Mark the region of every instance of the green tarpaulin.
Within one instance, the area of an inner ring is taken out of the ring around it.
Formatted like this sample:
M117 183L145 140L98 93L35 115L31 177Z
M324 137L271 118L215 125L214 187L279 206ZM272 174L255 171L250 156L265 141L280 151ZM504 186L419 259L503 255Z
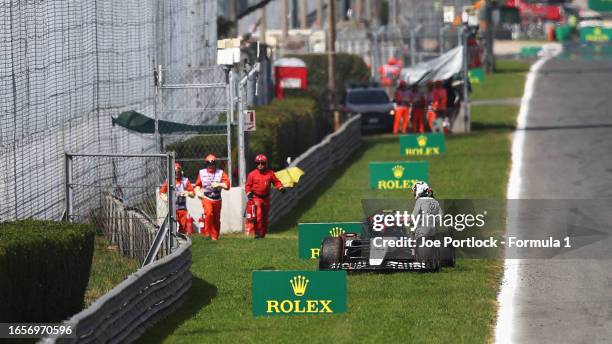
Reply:
M132 131L145 134L155 134L155 120L151 118L132 110L121 113L118 117L112 119L113 125L118 125ZM158 123L159 134L168 134L186 132L201 133L199 134L224 132L228 129L225 124L199 125L191 125L167 121L159 120Z

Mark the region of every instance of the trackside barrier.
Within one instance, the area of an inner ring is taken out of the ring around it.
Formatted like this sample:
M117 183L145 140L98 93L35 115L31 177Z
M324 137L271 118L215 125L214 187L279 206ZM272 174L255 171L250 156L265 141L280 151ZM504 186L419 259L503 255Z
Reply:
M283 194L273 189L271 196L271 207L269 215L269 222L272 223L276 221L293 209L304 196L305 196L327 176L330 171L344 163L361 145L361 116L358 115L351 118L341 126L339 130L327 136L318 144L310 148L291 163L290 167L297 166L305 172L296 186L291 190Z
M86 309L75 315L64 323L71 325L77 338L44 338L38 343L127 343L135 341L149 328L168 314L172 312L182 304L192 283L192 277L190 269L192 259L190 250L191 242L189 238L181 235L179 239L179 245L174 252L145 266L138 270Z

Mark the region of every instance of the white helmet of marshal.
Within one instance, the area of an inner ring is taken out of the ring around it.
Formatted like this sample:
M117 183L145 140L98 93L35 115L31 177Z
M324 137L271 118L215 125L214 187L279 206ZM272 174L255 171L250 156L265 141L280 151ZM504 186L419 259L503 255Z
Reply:
M428 184L426 182L422 181L419 181L415 182L412 188L413 196L414 194L415 199L417 199L420 197L428 196L428 195L430 188Z

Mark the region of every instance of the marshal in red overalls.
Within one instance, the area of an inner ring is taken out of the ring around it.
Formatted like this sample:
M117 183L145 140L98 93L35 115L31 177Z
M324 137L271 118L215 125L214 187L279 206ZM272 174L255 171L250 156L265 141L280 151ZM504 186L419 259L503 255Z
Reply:
M245 190L249 199L247 203L247 212L251 212L254 207L256 214L250 214L250 218L246 222L246 228L247 234L254 233L256 238L264 238L267 232L267 222L270 205L270 193L272 185L280 191L284 192L283 185L275 175L273 171L267 168L268 159L264 154L258 154L255 160L257 168L248 174L246 183Z

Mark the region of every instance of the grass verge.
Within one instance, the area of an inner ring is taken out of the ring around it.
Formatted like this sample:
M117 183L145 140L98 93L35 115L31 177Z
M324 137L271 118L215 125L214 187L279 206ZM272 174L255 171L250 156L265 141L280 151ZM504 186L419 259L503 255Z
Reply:
M140 264L137 260L121 256L117 251L115 247L110 245L104 236L96 236L92 266L85 296L85 308L97 299L109 291L135 271L140 268Z
M523 94L524 80L526 71L529 69L531 63L518 60L499 60L497 63L497 73L486 75L484 83L473 85L473 91L471 96L471 100L499 99L512 98L520 98Z
M458 260L458 267L435 274L408 273L351 275L348 280L349 312L328 316L285 316L254 318L251 313L251 271L258 269L316 269L316 262L297 259L297 222L349 221L362 220L361 198L411 198L407 191L378 191L369 189L367 164L371 161L405 160L400 154L397 138L389 136L365 137L363 146L344 167L335 171L294 210L279 223L265 240L244 240L240 235L224 236L220 242L205 241L197 237L192 242L194 285L184 306L141 338L141 343L264 342L328 343L369 342L413 342L417 343L458 342L476 343L489 341L496 317L496 296L501 275L501 260ZM439 198L504 198L510 163L511 127L517 112L516 106L499 111L495 108L476 108L474 114L475 133L450 136L447 141L447 154L426 159L430 162L430 180Z

